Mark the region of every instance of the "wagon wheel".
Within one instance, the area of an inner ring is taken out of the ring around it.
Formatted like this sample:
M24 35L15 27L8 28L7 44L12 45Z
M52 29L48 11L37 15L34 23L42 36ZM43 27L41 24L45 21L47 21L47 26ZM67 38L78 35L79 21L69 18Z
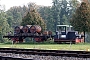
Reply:
M33 39L37 42L42 42L43 41L41 37L38 37Z
M17 38L12 38L13 44L17 43L19 39Z
M22 43L23 42L23 38L20 37L19 39L19 43Z

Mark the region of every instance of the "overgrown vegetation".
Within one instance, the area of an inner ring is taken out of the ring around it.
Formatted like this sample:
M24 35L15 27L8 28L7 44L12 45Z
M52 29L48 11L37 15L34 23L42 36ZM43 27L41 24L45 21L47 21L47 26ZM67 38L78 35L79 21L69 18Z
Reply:
M81 7L78 7L73 15L72 19L71 20L71 25L73 26L74 30L81 32L84 32L84 36L86 31L87 32L90 32L90 4L83 2L82 2L80 6Z
M41 44L43 43L39 44L41 43L33 44L13 44L15 45L12 44L0 43L0 49L2 47L6 48L4 47L9 48L19 48L32 49L32 48L39 49L51 49L58 50L56 49L61 50L81 50L82 52L82 50L86 51L90 51L90 44L89 43L79 44L71 44L73 45L67 44ZM82 46L84 47L81 47Z

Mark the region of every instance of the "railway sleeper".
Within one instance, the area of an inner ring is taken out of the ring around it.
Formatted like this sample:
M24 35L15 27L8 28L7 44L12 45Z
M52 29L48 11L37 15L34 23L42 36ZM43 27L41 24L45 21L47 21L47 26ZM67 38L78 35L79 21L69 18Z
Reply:
M30 59L26 58L22 58L12 57L3 56L0 56L0 60L34 60L31 58L32 59L28 58Z

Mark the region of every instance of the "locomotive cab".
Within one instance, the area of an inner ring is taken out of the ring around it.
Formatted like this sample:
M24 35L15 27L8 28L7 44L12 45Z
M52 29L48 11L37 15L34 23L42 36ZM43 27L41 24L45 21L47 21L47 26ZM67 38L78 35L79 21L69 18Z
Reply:
M75 42L76 35L76 31L73 30L71 25L57 25L56 30L56 34L54 38L54 41L59 43L63 42L67 43L65 42L71 42L71 41Z
M67 33L72 30L72 26L68 25L57 25L56 31L56 35L58 35L58 38L66 38L67 37Z

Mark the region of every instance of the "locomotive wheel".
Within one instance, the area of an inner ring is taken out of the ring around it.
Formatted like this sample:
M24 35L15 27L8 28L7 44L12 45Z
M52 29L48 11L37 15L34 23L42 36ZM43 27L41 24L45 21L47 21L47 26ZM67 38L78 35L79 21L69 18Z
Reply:
M12 38L13 44L17 43L19 40L18 38Z

